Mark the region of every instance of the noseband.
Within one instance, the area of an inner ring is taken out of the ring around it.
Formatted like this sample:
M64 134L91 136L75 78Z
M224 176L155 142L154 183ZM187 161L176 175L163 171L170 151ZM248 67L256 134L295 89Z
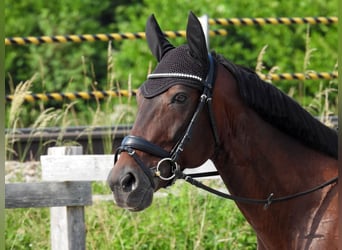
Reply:
M183 136L176 144L170 153L157 145L152 143L141 137L129 135L124 138L121 144L117 149L115 153L115 162L116 162L120 153L125 151L134 159L143 171L150 181L153 188L155 187L154 177L158 177L163 180L167 181L171 181L170 185L178 178L180 177L182 173L177 162L180 154L183 150L185 145L190 139L194 125L200 113L206 104L208 105L209 115L211 125L213 134L215 140L216 146L219 144L219 139L216 127L216 125L212 109L212 94L215 78L215 63L211 54L208 54L209 64L209 70L205 80L204 81L198 76L179 73L174 73L152 74L148 75L148 78L169 78L190 79L200 81L203 85L203 91L196 109L187 127ZM156 167L152 168L148 168L140 159L135 150L139 150L154 156L161 158ZM166 162L170 164L172 175L170 176L162 176L160 171L162 164Z

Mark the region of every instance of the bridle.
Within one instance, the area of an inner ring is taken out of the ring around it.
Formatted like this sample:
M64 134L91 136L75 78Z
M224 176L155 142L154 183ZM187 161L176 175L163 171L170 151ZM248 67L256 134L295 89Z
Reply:
M120 153L126 151L136 161L150 181L153 188L155 187L154 178L156 176L165 181L171 181L169 185L171 185L176 179L181 177L181 173L179 165L177 162L180 154L184 149L185 144L190 140L193 128L201 112L207 103L208 107L211 125L216 145L217 147L219 143L219 138L214 117L212 110L212 96L213 84L215 81L215 62L211 54L208 54L209 64L209 70L206 79L203 81L199 76L179 73L148 74L148 79L163 78L168 78L189 79L199 81L203 86L203 91L196 109L182 137L178 141L170 152L167 151L157 145L152 143L141 137L129 135L124 138L121 144L117 149L115 153L115 162L116 162ZM136 153L135 150L142 151L154 156L161 158L156 167L154 168L147 168ZM169 163L172 174L171 176L162 176L160 171L163 163ZM215 172L211 173L216 175L219 173Z
M221 197L239 202L254 204L263 204L264 208L268 208L272 203L284 201L288 200L308 194L325 187L338 181L338 178L336 177L318 186L308 190L294 194L278 198L274 198L274 193L270 194L267 199L254 199L239 197L218 191L194 179L195 178L207 176L219 175L220 174L216 171L198 174L185 174L180 170L180 166L177 162L180 154L183 150L185 145L191 138L192 131L195 124L200 113L207 103L208 109L209 117L216 148L219 146L219 138L212 108L212 94L215 81L215 62L212 55L209 52L208 56L209 64L209 70L205 80L197 76L180 73L165 73L149 74L147 79L167 78L190 79L200 81L203 85L203 91L196 109L183 135L170 152L153 143L152 143L141 137L130 135L126 136L115 152L114 163L116 163L121 152L126 152L135 160L149 180L153 189L155 188L154 177L158 177L165 181L169 181L168 185L172 184L178 179L183 179L189 183ZM136 150L144 152L157 157L161 158L155 167L149 168L145 165L136 152ZM161 171L160 172L163 163L168 163L171 169L172 176L162 176Z

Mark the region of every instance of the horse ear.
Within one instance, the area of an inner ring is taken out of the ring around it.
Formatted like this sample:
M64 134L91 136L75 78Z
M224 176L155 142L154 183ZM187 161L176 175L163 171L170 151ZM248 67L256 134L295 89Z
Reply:
M146 25L146 28L145 32L147 41L150 49L152 53L158 61L159 62L165 54L169 50L174 48L174 46L166 39L157 22L153 14L148 18Z
M191 55L196 58L200 60L202 62L207 63L208 61L208 51L206 43L205 35L204 35L202 27L199 20L198 19L193 13L194 12L190 12L188 17L188 21L186 33L188 43L190 50Z

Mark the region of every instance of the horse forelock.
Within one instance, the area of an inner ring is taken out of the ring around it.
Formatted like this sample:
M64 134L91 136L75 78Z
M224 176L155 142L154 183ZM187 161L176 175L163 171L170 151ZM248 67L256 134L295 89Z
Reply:
M240 94L244 102L257 113L267 122L300 141L307 146L314 149L329 155L337 159L338 155L338 139L337 132L321 123L303 108L294 100L272 85L260 79L258 75L253 71L244 67L233 64L221 55L216 54L215 56L218 63L221 63L227 70L231 72L236 80Z

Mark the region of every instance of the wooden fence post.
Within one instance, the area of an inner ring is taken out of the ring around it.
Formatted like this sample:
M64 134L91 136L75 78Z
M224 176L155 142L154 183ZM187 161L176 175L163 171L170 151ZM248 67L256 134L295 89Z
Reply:
M51 228L51 250L82 250L86 249L86 230L85 223L84 206L68 206L66 207L54 207L50 208ZM61 147L53 147L48 149L48 155L78 155L83 154L83 148L79 146L65 146Z

